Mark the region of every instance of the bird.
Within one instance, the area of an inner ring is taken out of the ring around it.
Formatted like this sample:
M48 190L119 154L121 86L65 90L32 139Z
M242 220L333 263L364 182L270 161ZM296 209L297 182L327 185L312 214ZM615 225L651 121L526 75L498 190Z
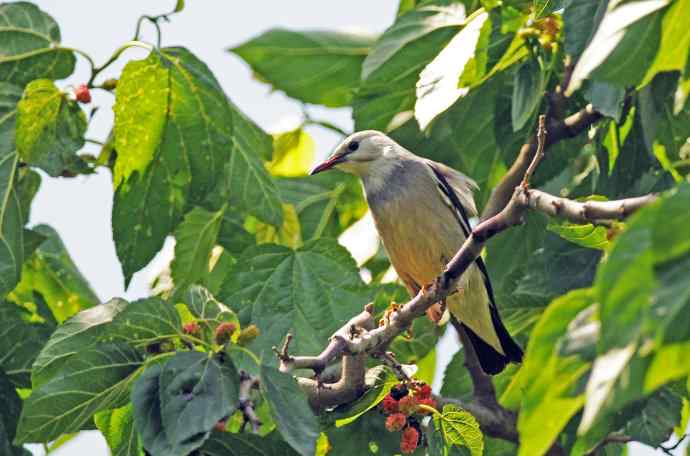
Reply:
M329 157L311 169L310 175L336 169L359 176L377 230L392 265L410 294L414 296L424 287L434 282L471 232L470 217L478 216L472 193L479 188L474 181L465 175L445 165L414 154L383 133L375 130L366 130L353 133L341 142ZM491 375L499 374L510 362L521 363L523 351L504 326L497 308L490 279L483 259L479 256L461 277L457 291L446 298L445 303L450 314L460 322L468 336L483 371ZM438 324L442 323L443 303L435 303L427 312L428 317Z

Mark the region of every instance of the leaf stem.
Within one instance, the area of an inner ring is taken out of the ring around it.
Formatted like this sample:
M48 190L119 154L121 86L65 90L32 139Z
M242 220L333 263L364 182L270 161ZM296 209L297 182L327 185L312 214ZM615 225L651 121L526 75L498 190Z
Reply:
M92 64L92 73L87 85L90 88L95 88L94 81L98 75L118 59L123 52L128 49L134 47L138 47L146 49L150 51L153 50L153 45L140 41L134 40L133 41L129 41L124 44L114 52L108 60L102 65L98 67L94 67Z
M421 410L443 417L443 415L440 411L433 407L423 404L419 404L418 407Z
M96 66L95 62L91 56L87 53L86 52L76 48L64 47L60 46L56 49L72 52L73 52L81 56L87 60L91 68L92 74Z

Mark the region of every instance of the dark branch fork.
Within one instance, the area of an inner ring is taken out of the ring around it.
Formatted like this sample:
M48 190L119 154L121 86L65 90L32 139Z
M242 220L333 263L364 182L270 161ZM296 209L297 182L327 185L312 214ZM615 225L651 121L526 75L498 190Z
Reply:
M654 195L611 201L594 201L580 202L554 196L542 191L528 188L530 179L544 155L544 150L555 142L580 134L600 119L601 115L589 105L566 118L556 114L549 119L542 115L539 119L539 128L530 141L522 147L519 155L503 179L494 190L481 218L481 222L475 227L442 273L432 285L421 290L418 294L392 314L381 326L377 326L371 304L336 331L323 351L318 356L293 356L289 354L290 333L281 350L274 348L280 362L280 369L283 373L310 368L315 374L314 378L297 377L299 384L307 394L311 407L318 412L357 399L366 389L364 381L366 356L371 356L379 359L396 370L396 361L385 351L393 339L407 330L414 319L424 315L427 309L454 291L462 274L479 256L486 242L496 234L523 223L523 217L529 209L576 223L604 223L608 221L624 219L639 208L654 201L658 197ZM446 398L438 398L440 404L449 403L459 404L475 416L487 435L517 442L516 414L503 408L498 402L491 378L482 371L471 345L466 340L467 336L458 323L454 323L466 353L465 362L474 385L473 399L467 402ZM324 370L341 359L340 377L332 383L324 383ZM550 454L562 454L561 449L555 445ZM396 373L401 378L404 373L398 365ZM562 103L557 96L554 102Z

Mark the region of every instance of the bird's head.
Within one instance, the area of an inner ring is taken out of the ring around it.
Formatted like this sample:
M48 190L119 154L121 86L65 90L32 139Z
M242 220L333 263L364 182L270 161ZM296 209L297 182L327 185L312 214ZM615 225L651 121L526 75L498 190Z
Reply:
M383 133L373 130L367 130L354 133L341 142L327 159L317 165L310 171L311 175L335 168L357 175L361 177L368 174L370 170L384 167L390 161L395 159L396 149L397 144Z

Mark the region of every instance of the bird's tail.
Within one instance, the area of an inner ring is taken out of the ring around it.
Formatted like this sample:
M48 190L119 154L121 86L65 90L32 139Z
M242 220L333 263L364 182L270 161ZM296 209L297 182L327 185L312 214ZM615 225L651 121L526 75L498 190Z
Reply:
M461 323L471 342L476 353L481 367L484 372L488 374L493 375L500 373L509 362L521 363L523 356L523 352L521 348L512 338L503 324L496 308L491 305L491 315L493 325L502 347L505 355L500 353L493 347L480 338L474 331L466 325Z

